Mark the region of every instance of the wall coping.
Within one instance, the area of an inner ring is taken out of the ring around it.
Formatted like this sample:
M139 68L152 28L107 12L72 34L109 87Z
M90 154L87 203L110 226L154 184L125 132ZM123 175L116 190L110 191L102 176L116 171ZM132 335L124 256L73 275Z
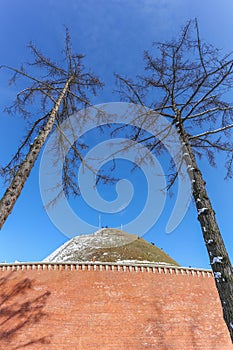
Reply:
M212 270L207 269L187 267L183 267L171 265L165 265L153 263L139 263L107 262L61 262L63 263L55 262L19 262L15 263L0 263L0 272L7 271L12 271L45 270L70 270L93 271L105 271L109 270L112 271L135 272L149 272L163 274L186 275L190 276L207 277L213 277Z

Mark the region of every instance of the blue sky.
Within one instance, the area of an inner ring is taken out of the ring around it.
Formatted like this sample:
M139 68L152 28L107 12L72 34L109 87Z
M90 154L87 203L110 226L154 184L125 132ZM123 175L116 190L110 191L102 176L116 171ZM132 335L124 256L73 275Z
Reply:
M0 45L1 49L0 64L6 64L16 67L30 59L29 52L26 47L27 43L32 41L48 55L59 59L59 53L62 49L64 40L64 25L68 25L72 36L74 49L86 55L85 65L93 70L105 83L105 87L98 98L93 99L93 103L118 102L119 98L117 94L112 94L114 87L113 72L134 76L142 71L143 50L151 48L152 42L165 40L177 35L182 25L192 18L198 18L202 38L227 52L233 50L232 27L233 4L231 0L216 1L166 0L88 0L84 1L74 0L49 0L25 0L17 1L1 0L0 5ZM0 233L0 261L37 261L42 259L68 239L65 235L54 226L44 210L39 191L39 161L35 167L12 213ZM167 198L166 206L156 224L145 236L147 240L161 247L182 265L187 266L210 267L194 207L191 203L186 216L176 230L170 234L165 233L166 223L175 200ZM224 181L223 161L220 155L218 159L218 168L212 169L203 161L200 165L207 183L207 189L216 212L217 219L231 259L233 255L232 193L233 185L232 181ZM26 124L18 115L10 117L3 113L3 109L14 97L18 87L8 87L7 82L8 75L4 72L0 72L1 115L0 138L0 164L4 165L15 151L26 130ZM144 188L142 184L141 192L135 196L136 203L130 207L130 214L122 213L118 216L102 215L103 225L113 226L119 225L144 205L140 201ZM124 168L124 175L137 183L143 183L143 175L135 179L124 164L119 164L119 172ZM92 221L93 216L80 202L73 204L79 206L83 219ZM111 199L115 192L114 188L108 187L102 191L104 196ZM4 193L4 184L0 181L0 194ZM77 226L77 234L82 233Z

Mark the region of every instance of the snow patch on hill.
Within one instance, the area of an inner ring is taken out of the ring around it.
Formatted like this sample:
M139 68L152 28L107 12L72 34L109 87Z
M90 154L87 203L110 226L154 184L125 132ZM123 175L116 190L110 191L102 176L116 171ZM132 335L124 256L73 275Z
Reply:
M115 229L109 229L105 228L97 231L93 234L85 235L78 235L62 245L51 254L42 261L49 262L58 262L73 261L77 255L83 260L86 255L87 261L90 256L93 256L94 252L99 249L111 248L112 247L117 247L128 244L138 238L136 235L128 234L123 231ZM107 255L107 252L103 254Z

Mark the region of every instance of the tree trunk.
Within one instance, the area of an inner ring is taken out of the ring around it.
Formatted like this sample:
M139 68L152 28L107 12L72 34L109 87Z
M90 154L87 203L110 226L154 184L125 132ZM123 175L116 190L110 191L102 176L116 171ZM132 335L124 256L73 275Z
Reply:
M178 124L177 127L180 134L181 141L185 147L184 159L188 170L191 176L193 195L198 213L198 219L200 223L204 239L208 253L211 266L214 274L215 282L221 302L223 311L223 316L229 330L232 342L233 342L233 270L230 259L228 255L215 217L215 213L212 206L206 190L206 184L198 167L194 154L190 145L188 136L182 124Z
M71 76L67 81L64 87L53 108L50 113L48 120L45 126L43 127L38 136L34 141L25 159L21 164L11 183L0 201L0 230L7 219L13 208L23 188L26 181L29 176L31 171L42 148L53 127L56 116L57 113L66 93L73 78Z

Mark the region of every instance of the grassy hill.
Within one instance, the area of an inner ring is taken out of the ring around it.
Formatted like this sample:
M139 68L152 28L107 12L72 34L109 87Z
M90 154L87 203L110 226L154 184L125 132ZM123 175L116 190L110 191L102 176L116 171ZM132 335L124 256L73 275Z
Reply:
M105 228L90 235L80 235L73 238L64 244L43 261L58 262L66 262L89 261L112 262L130 261L139 262L147 262L162 263L172 265L180 265L162 250L136 235L129 234L123 231L115 229Z

